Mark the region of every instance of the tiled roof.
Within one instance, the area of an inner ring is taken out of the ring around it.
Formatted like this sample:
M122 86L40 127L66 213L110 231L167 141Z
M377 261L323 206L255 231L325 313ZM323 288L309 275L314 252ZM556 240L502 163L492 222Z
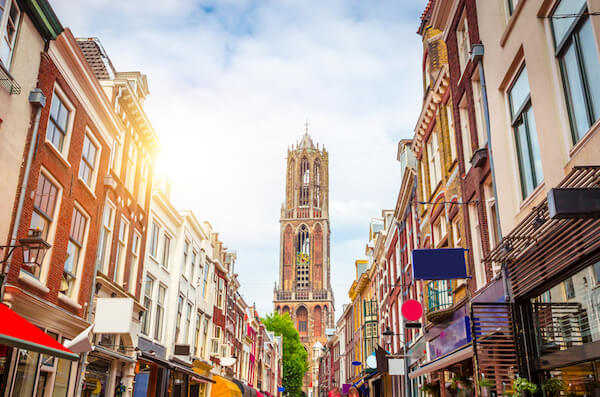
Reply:
M77 42L93 72L99 80L105 80L114 79L115 74L115 70L110 60L98 40L94 38L77 38Z
M429 0L421 16L421 19L422 21L426 19L431 14L435 1L436 0Z

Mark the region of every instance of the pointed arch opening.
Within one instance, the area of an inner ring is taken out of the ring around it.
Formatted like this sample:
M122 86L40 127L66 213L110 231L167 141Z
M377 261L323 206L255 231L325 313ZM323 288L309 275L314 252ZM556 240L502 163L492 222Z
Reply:
M301 183L299 195L299 206L309 206L310 188L310 168L308 159L304 156L301 161L300 168L300 181Z
M314 325L313 330L315 338L316 337L321 337L322 335L322 312L321 307L318 305L314 307Z
M299 289L307 289L309 286L309 275L310 253L310 235L308 227L303 224L300 228L297 235L297 243L296 247L297 251L296 260L296 287Z
M303 306L301 306L297 309L296 314L297 328L300 335L301 336L307 336L308 332L308 313L307 309Z
M317 157L314 164L314 172L313 177L314 181L313 198L313 206L316 208L321 208L321 182L320 161Z

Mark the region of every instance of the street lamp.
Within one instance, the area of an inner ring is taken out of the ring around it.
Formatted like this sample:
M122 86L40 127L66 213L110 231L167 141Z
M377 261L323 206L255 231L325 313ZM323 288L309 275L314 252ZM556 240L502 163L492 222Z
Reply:
M7 263L16 249L21 249L22 251L23 265L30 267L40 267L48 250L51 246L41 235L41 231L36 229L30 229L30 236L18 240L18 244L14 245L0 246L1 250L8 250L4 258L0 260L1 267L0 276L0 302L2 302L4 281L5 280L7 271L5 267Z
M408 363L407 345L404 332L397 334L392 331L388 325L382 333L384 339L384 343L391 348L392 346L392 336L401 336L405 340L402 340L403 348L402 346L403 352L402 357L404 364L404 389L406 397L411 395L410 388L408 373Z

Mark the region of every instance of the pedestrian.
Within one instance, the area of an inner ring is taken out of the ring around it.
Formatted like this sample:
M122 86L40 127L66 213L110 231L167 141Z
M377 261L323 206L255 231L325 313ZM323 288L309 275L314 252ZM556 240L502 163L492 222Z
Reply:
M360 397L360 394L357 388L353 386L349 389L348 397Z

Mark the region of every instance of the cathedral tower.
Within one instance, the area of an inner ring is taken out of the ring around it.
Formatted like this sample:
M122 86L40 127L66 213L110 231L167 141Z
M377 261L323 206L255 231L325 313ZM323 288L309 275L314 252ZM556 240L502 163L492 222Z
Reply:
M311 365L311 376L307 376L306 385L316 384L313 351L314 344L326 345L325 329L334 327L334 300L330 280L330 235L329 212L328 153L324 147L315 146L307 130L300 142L288 149L287 160L285 201L282 205L280 219L280 254L279 281L274 290L274 309L280 313L288 312L293 320L300 335L300 340L306 347Z

